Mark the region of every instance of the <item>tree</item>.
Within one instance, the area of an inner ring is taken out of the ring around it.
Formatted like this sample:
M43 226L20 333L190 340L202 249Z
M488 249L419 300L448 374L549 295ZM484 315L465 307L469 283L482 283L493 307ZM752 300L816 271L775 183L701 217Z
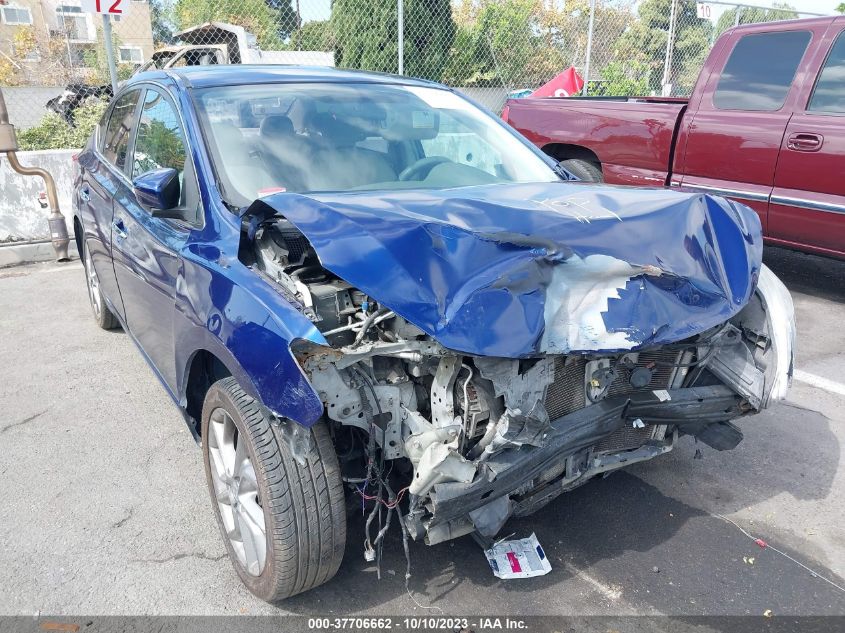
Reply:
M33 25L16 28L11 39L11 56L0 51L0 85L59 85L78 79L78 70L69 59L66 40L61 36L51 36L46 32L34 29ZM20 62L32 53L37 54L38 64Z
M298 50L311 51L333 51L335 46L333 33L331 29L331 23L327 20L322 21L312 21L304 23L299 30L291 35L291 45Z
M592 96L636 96L646 94L649 88L649 76L648 69L642 61L632 61L627 63L619 61L612 61L601 69L601 81L591 82L587 92Z
M842 2L837 6L835 10L841 14L845 14L845 2Z
M154 40L157 45L169 45L174 42L173 31L173 6L171 0L149 0L151 23L152 31Z
M738 24L746 24L767 22L791 19L797 19L799 16L795 9L787 4L779 3L774 3L773 8L753 7L749 6L737 7L724 12L720 17L716 26L716 35L720 34L726 30Z
M242 26L256 37L259 46L265 50L278 50L283 48L284 30L290 28L290 21L283 23L279 20L287 20L278 10L270 6L263 0L216 0L212 3L208 0L176 0L174 8L174 20L178 29L183 30L206 22L219 21ZM285 0L274 4L290 6L290 0Z
M397 2L374 3L367 0L335 0L332 7L331 27L336 43L335 56L336 64L341 67L390 72L398 72ZM455 36L455 28L449 0L405 0L404 5L404 70L406 74L429 79L440 80L449 57L449 52Z
M300 17L293 7L291 0L266 0L268 5L275 13L275 18L276 28L279 38L286 41L301 25Z
M111 80L103 30L97 27L97 42L94 48L83 51L83 60L86 67L90 68L93 72L92 82L103 84L109 84ZM120 81L127 79L131 76L135 69L134 65L126 63L116 63L117 78ZM120 39L116 33L112 32L112 45L115 52L119 50L121 43Z
M564 3L535 0L465 0L455 8L458 29L450 63L443 79L454 85L473 86L537 87L570 66L583 67L585 62L589 14L588 0L574 0ZM598 2L596 9L591 65L594 69L606 66L613 58L612 45L633 21L633 14L624 7Z
M650 91L657 92L661 90L670 26L671 9L673 0L644 0L638 7L638 20L620 37L615 46L617 59L621 61L628 59L643 63L648 70ZM672 49L672 62L668 78L676 94L689 94L710 48L712 37L712 25L707 19L698 19L695 0L675 0L675 27Z

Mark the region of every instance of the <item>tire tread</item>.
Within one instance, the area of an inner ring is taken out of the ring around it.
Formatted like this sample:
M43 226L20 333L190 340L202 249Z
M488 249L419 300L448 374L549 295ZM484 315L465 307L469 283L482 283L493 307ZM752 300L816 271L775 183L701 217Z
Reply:
M244 392L232 376L211 385L203 410L203 431L214 407L220 406L218 400L229 400L237 411L248 435L255 455L260 489L266 484L266 490L261 490L265 512L273 517L267 522L269 540L268 562L261 577L250 577L235 565L241 578L251 591L268 602L275 602L308 590L326 582L338 572L344 552L346 537L346 518L342 484L337 457L325 423L319 420L311 429L311 442L303 465L294 458L283 438L280 428L266 417L258 403ZM262 580L268 569L273 573L268 581ZM205 456L207 471L209 459Z

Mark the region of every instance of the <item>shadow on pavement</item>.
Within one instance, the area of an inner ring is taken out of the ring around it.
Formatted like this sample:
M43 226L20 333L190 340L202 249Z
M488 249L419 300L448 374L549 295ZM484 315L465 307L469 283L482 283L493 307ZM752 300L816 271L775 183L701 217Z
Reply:
M841 280L845 279L845 261L808 254L776 247L766 246L764 250L764 261L791 290L838 302L845 303L845 283Z

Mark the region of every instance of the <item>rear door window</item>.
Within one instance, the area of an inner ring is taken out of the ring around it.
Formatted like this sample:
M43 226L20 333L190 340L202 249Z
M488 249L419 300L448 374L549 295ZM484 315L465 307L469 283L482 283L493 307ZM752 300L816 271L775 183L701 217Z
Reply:
M132 90L118 98L113 108L106 128L102 151L104 158L121 171L125 170L130 134L134 120L136 106L141 90Z
M811 39L811 33L807 31L781 31L746 35L739 40L731 53L723 71L713 98L715 108L722 110L776 111L783 107L798 67Z
M845 114L845 31L837 38L820 74L809 103L808 110L816 112L834 113Z

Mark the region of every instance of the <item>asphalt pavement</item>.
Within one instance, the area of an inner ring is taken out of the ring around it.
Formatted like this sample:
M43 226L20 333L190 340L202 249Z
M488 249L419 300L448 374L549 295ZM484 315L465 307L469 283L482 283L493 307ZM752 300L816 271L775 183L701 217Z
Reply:
M672 453L588 484L559 498L537 515L510 522L504 531L524 537L534 532L550 557L552 573L533 579L504 581L494 578L479 547L468 537L433 547L412 543L411 597L404 587L404 560L397 532L386 544L381 579L363 557L360 513L351 510L347 550L340 574L328 584L274 607L255 599L241 585L229 563L213 517L199 449L169 399L125 333L99 331L91 317L80 263L30 265L0 270L0 478L3 494L0 522L0 615L265 614L499 614L845 615L845 462L842 455L845 425L845 263L772 249L765 259L794 292L798 325L797 379L786 402L740 422L746 438L735 451L720 453L684 437Z

